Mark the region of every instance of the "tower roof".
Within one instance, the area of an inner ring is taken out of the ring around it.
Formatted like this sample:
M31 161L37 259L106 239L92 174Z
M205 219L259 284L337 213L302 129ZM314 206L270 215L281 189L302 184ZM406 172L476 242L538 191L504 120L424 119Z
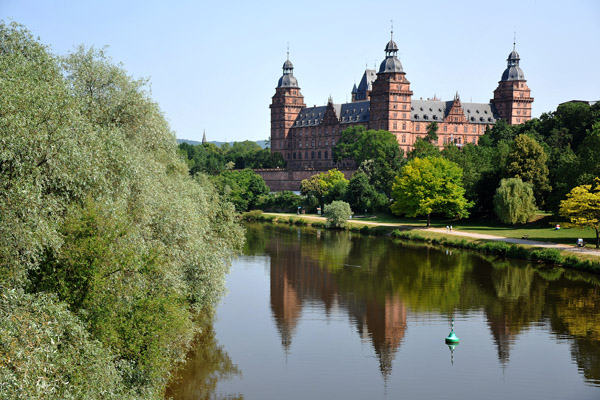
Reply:
M378 73L385 73L404 72L400 61L397 57L398 48L397 44L393 40L393 29L391 35L391 39L387 44L385 48L386 57L380 65Z
M294 68L292 63L289 59L289 51L288 53L288 57L284 63L282 69L283 67L283 76L279 79L278 83L277 88L287 87L294 88L299 88L297 80L293 75L293 70Z
M520 57L518 53L515 49L513 43L513 51L509 55L507 59L507 67L503 73L500 81L506 81L525 80L523 72L519 65Z

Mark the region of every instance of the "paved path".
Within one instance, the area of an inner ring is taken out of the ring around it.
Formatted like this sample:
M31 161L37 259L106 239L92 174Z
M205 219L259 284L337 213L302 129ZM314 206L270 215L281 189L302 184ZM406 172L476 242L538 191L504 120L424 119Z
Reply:
M511 238L486 234L482 234L465 231L458 231L454 229L450 232L443 228L429 228L413 225L405 225L394 223L382 223L365 221L358 219L352 219L351 222L368 225L394 227L434 232L449 235L466 237L489 240L500 241L510 243L528 245L544 248L552 248L561 251L567 251L579 254L586 254L600 257L600 250L589 248L583 248L572 245L549 243L526 239ZM299 217L316 220L324 220L324 217L299 215ZM275 213L265 213L267 214L281 216L294 216L289 214Z

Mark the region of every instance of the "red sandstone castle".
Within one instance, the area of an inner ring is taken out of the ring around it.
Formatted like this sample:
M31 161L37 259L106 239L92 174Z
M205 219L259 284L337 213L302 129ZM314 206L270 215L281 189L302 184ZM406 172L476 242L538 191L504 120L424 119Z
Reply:
M533 100L519 64L520 58L514 47L507 60L508 64L490 103L462 103L457 93L454 99L449 101L412 99L412 92L401 63L397 57L398 47L391 39L385 47L385 58L376 72L367 68L358 86L352 88L352 103L334 104L330 97L327 106L306 107L297 79L293 76L293 66L288 57L283 66L283 75L279 80L271 105L271 150L282 154L287 163L288 169L325 169L348 166L334 163L332 157L332 149L341 136L341 132L348 127L362 125L370 129L390 131L395 135L400 147L405 153L410 150L418 137L426 135L428 125L435 121L438 125L438 147L452 142L459 146L469 143L477 144L479 136L484 134L488 127L495 124L498 119L505 119L510 125L519 124L531 119L531 107Z

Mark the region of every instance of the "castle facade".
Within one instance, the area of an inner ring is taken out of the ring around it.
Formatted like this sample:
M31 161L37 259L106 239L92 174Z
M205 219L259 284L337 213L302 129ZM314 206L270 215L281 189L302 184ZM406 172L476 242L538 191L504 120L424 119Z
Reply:
M395 135L400 148L406 153L412 149L417 138L426 136L429 123L438 122L438 147L453 143L460 147L468 143L477 144L480 136L500 119L505 119L510 125L519 124L531 119L531 107L533 99L519 64L520 58L514 47L507 60L507 66L489 103L464 103L456 93L454 100L444 101L437 99L413 99L413 93L401 63L397 56L398 48L392 38L385 47L385 58L377 71L366 69L358 87L354 85L352 92L352 103L336 104L330 98L326 106L307 107L296 78L293 74L293 65L288 57L283 66L283 74L279 80L271 105L271 151L281 153L287 164L287 168L292 170L342 168L353 168L350 161L333 162L332 149L341 136L341 132L351 126L361 125L369 129L389 131Z

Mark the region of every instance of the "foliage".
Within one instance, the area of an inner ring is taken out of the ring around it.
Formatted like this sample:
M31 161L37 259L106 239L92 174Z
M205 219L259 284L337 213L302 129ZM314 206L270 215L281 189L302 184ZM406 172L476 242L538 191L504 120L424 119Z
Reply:
M345 201L347 201L353 210L359 213L363 211L366 213L370 211L372 212L376 206L375 201L376 192L373 187L369 184L368 179L365 173L358 171L360 172L355 173L349 182L346 192Z
M211 178L221 194L229 201L234 204L237 211L242 212L257 207L260 203L260 196L265 195L269 193L269 189L262 177L254 172L250 169L245 169L241 171L224 171L219 175Z
M497 216L503 223L513 225L526 223L536 212L535 200L532 189L530 184L524 182L518 178L509 178L501 181L494 197L494 206Z
M81 322L61 303L48 294L31 295L15 289L0 291L0 347L2 351L0 362L0 398L23 399L39 399L43 398L60 399L121 399L134 398L124 388L118 368L113 361L114 356L107 347L92 339Z
M328 226L336 228L343 228L348 220L352 214L352 211L349 204L343 201L333 201L332 203L325 205L324 210L324 216L326 217Z
M323 205L326 199L337 196L343 197L344 192L348 182L343 173L336 169L333 169L326 172L315 175L301 181L301 194L315 200L317 205Z
M243 230L236 220L233 206L222 198L204 175L198 174L193 180L178 154L175 138L157 105L149 98L145 80L131 78L101 50L80 48L63 59L55 58L21 26L0 24L0 132L0 281L2 312L16 317L1 327L0 341L7 341L17 369L0 368L15 385L0 385L2 398L37 398L30 390L44 390L44 398L161 398L172 367L183 359L195 330L193 320L203 310L211 310L224 292L224 277L232 258L241 250Z
M232 146L225 144L220 148L212 143L205 143L197 145L191 145L185 142L179 144L179 149L180 153L190 168L190 174L203 173L211 175L217 175L226 169L238 169L285 168L285 163L280 153L272 153L269 148L262 149L256 142L250 141L245 141L241 142L234 142Z
M391 188L393 179L399 172L403 158L395 136L391 133L387 131L366 130L365 126L356 126L347 129L342 132L341 137L333 150L333 157L336 162L345 159L353 159L359 167L366 161L370 161L372 164L368 171L364 171L369 178L369 182L378 192L382 192L388 195L391 193Z
M561 202L560 211L561 215L570 219L571 223L577 226L584 227L589 227L595 230L596 234L596 248L600 248L600 178L596 178L593 185L583 185L573 188L567 196L567 198Z
M542 147L532 138L526 135L522 134L516 137L511 145L511 150L506 161L507 163L507 173L509 177L519 178L524 182L531 184L536 198L536 203L540 206L544 206L544 196L552 189L548 182L548 177L549 171L547 165L547 158L546 153Z
M450 217L468 217L468 207L472 204L463 197L465 192L462 186L462 170L454 163L442 158L416 158L405 165L400 176L396 178L393 188L393 194L394 201L391 206L392 212L397 215L405 214L409 217L414 217L420 215L428 215L428 227L431 213L443 213Z
M259 196L257 206L261 210L277 212L296 212L303 202L303 198L290 191L282 191L280 192L270 193L266 195Z

